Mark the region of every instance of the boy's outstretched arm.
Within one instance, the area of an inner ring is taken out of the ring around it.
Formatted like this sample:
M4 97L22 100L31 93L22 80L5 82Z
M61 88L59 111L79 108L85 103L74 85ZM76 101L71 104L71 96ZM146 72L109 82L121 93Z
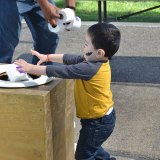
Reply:
M30 74L37 75L46 75L46 66L43 66L35 65L28 63L24 60L22 59L18 59L17 61L16 59L14 63L19 66L21 67L17 68L17 70L26 72Z
M37 64L38 65L39 65L45 62L52 62L63 63L63 58L64 54L49 54L47 55L41 54L38 52L34 50L31 50L32 55L35 55L38 59L39 57L39 60Z
M19 66L21 67L16 70L18 70L26 72L30 74L37 75L46 75L46 66L40 66L40 64L48 61L54 62L63 63L63 58L64 54L49 54L47 55L41 54L38 52L34 50L31 50L32 55L34 55L38 57L39 59L38 63L36 64L38 65L35 65L28 63L24 60L23 59L15 60L15 62L14 63Z

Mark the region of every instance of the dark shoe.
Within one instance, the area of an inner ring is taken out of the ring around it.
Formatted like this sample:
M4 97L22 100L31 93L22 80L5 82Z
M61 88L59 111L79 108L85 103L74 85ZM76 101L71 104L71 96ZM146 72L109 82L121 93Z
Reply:
M111 157L110 160L116 160L116 158L115 157Z

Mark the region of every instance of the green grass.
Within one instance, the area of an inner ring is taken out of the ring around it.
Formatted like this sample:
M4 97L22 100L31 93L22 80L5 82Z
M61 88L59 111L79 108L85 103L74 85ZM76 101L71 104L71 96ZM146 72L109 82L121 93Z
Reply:
M160 0L108 0L107 3L107 8L108 12L107 13L109 18L113 18L115 20L117 19L115 18L121 16L142 10L152 7L160 5ZM77 0L76 3L76 12L77 16L81 17L82 21L97 21L98 19L98 5L97 1L93 0ZM133 16L127 19L121 20L123 23L124 21L131 22L160 22L160 8L156 8L158 9L153 10ZM56 3L59 8L64 7L64 1L62 0L56 0Z

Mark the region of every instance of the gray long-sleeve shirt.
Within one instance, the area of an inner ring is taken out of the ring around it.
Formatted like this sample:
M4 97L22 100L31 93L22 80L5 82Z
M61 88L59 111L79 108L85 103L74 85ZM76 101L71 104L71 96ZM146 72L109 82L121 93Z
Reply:
M100 67L103 63L104 62L89 62L85 61L84 57L82 56L73 55L65 54L63 57L63 64L53 65L48 65L46 69L47 76L52 77L57 77L67 79L77 79L88 80L90 79L96 74Z

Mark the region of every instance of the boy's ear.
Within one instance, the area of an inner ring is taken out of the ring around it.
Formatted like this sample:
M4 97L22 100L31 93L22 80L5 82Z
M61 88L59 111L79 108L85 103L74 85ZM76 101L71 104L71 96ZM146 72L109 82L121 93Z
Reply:
M105 55L105 51L102 49L98 49L97 52L98 57L104 57Z

